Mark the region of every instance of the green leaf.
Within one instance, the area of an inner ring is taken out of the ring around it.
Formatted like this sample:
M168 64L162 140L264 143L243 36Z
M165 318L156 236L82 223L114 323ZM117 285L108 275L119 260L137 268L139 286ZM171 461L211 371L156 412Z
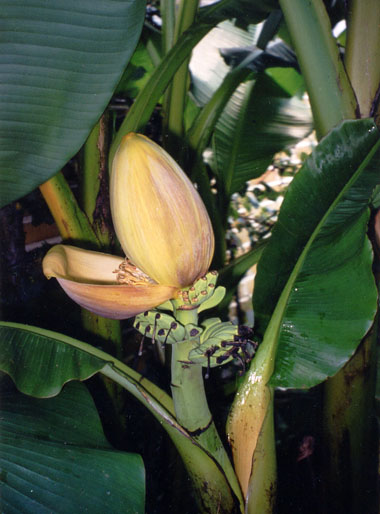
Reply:
M310 110L306 104L296 97L292 98L266 74L261 74L256 81L251 81L240 85L227 105L216 126L213 138L213 147L214 153L211 165L223 186L227 197L242 188L246 182L261 175L270 163L275 153L295 143L306 136L312 130L312 122Z
M302 97L305 90L305 84L302 75L292 68L267 68L266 74L274 80L278 86L282 88L285 92L292 96Z
M138 383L146 394L151 394L170 415L174 412L171 398L159 388L136 372L110 355L88 344L59 333L32 326L15 323L0 322L0 370L11 376L17 387L21 392L38 397L50 397L58 394L65 383L71 380L85 380L98 372L106 373L107 366L115 369L122 374L125 380L129 381L133 384ZM132 395L136 391L132 390Z
M0 150L0 207L29 192L56 173L81 147L93 126L106 107L125 67L135 47L140 34L145 12L145 3L138 0L115 1L111 0L65 0L25 2L21 0L0 0L2 16L2 36L0 46L1 117L0 122L1 145Z
M233 506L242 502L238 483L226 453L222 452L215 458L198 443L175 419L172 399L161 389L121 362L102 351L78 340L40 328L13 323L0 322L0 370L10 375L19 389L30 394L41 397L58 394L65 382L75 379L83 380L98 371L126 389L153 414L167 432L178 450L205 504L209 505L211 510L216 508L216 503L223 502L229 512L233 512ZM208 484L208 488L204 488L205 480Z
M65 383L71 380L85 380L102 370L108 361L96 355L96 349L94 349L95 355L85 351L86 344L82 350L80 342L63 335L29 326L1 323L0 328L0 369L8 374L13 380L20 391L26 394L41 398L51 397L57 395Z
M156 106L169 84L177 70L189 55L194 47L213 26L216 22L201 19L191 25L191 27L181 35L176 43L161 62L154 70L145 84L140 91L136 99L120 127L112 143L109 158L109 164L111 164L114 155L124 135L131 131L142 131L145 125L149 120Z
M249 22L260 21L265 18L274 7L278 5L276 1L264 0L249 1L250 6L246 6L247 0L221 0L202 9L194 22L180 37L158 66L154 70L139 94L118 131L111 146L109 162L110 164L123 136L130 131L142 131L152 114L157 104L179 67L188 57L197 44L214 26L230 17L236 17L239 13L244 20ZM251 16L247 18L248 11Z
M271 321L265 334L263 345L273 356L277 353L275 368L271 381L272 385L287 387L312 387L338 371L354 352L361 339L370 328L376 311L377 293L371 269L372 251L366 233L369 214L368 203L373 189L378 182L378 168L369 164L380 144L378 131L371 120L345 121L324 138L296 176L287 193L271 238L261 257L255 282L254 305L257 330L263 333L270 317Z
M373 193L372 200L371 199L372 207L375 209L379 209L380 207L380 185L377 185ZM379 161L379 168L380 166L380 159Z
M9 514L21 512L55 513L92 512L98 513L111 512L144 513L145 484L144 468L141 458L137 455L113 450L105 438L93 400L85 387L78 383L72 383L67 385L59 396L53 399L43 400L29 397L14 391L2 392L0 401L1 409L0 439L1 451L1 479L2 512Z
M380 147L379 134L372 120L345 121L325 137L293 180L284 201L272 235L259 261L254 292L254 306L259 305L254 315L258 320L258 328L265 331L264 337L235 397L227 424L228 438L233 441L232 448L236 470L244 491L248 491L248 512L256 512L256 506L273 486L274 474L270 464L275 449L271 446L273 422L268 423L268 413L272 413L274 392L273 386L294 387L312 387L337 371L349 358L372 322L377 306L377 291L371 270L372 252L366 233L368 214L368 203L373 187L378 181L378 169L369 163ZM257 490L262 491L261 497L257 497Z

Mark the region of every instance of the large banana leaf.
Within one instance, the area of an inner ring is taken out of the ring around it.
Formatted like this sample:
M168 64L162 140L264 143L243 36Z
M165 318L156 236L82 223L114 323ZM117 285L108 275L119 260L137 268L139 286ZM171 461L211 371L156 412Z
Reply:
M78 150L84 142L93 126L105 108L135 47L141 31L145 10L145 2L138 0L127 0L120 2L109 0L56 0L52 2L37 0L30 2L19 0L0 0L2 23L0 50L0 99L1 105L0 128L1 141L0 152L0 207L29 192L56 173Z
M376 160L369 164L380 144L378 130L371 120L345 122L324 138L296 176L287 193L271 238L261 257L255 282L254 305L257 329L263 333L271 316L271 327L278 347L275 368L271 383L287 387L311 387L337 372L353 353L362 338L371 326L377 305L377 293L371 269L372 251L366 232L369 214L368 203L373 189L379 182Z
M86 380L104 368L108 361L96 350L86 353L86 344L84 348L79 344L74 350L71 346L77 341L63 335L45 331L22 325L15 326L11 324L2 323L0 327L0 344L1 348L0 365L0 370L8 374L13 380L19 390L24 393L39 398L48 398L59 394L64 384L73 380Z
M266 328L263 340L238 391L229 417L228 430L234 455L235 467L244 491L249 495L248 512L258 512L255 506L261 499L257 497L257 491L270 490L274 479L273 468L269 467L267 475L262 466L274 456L273 437L268 437L273 427L270 415L273 404L273 386L304 388L314 386L338 371L350 357L373 322L377 306L377 292L371 268L372 252L366 233L369 214L368 204L373 189L378 182L378 171L371 162L380 147L379 132L371 120L345 121L324 138L293 180L283 203L278 221L259 262L254 297L255 312L261 331ZM262 445L265 439L267 446Z
M171 438L182 458L206 508L213 512L221 502L225 506L226 512L240 512L241 494L236 477L232 472L230 461L222 456L217 460L198 443L175 419L172 400L166 393L135 371L111 356L85 343L58 333L30 326L14 323L0 322L0 370L10 375L19 390L37 397L49 397L57 394L65 383L72 380L84 380L95 373L99 372L120 384L148 409L156 418ZM203 488L206 481L208 488Z
M226 197L239 190L248 180L262 175L270 163L275 153L295 143L306 136L312 129L312 119L309 107L297 97L291 97L271 78L265 74L261 74L256 81L251 81L240 85L227 105L216 126L212 142L213 152L212 167L224 189Z
M78 383L69 383L58 397L46 400L32 398L13 391L2 392L0 396L1 413L0 432L1 458L1 511L5 514L24 512L71 514L75 512L88 512L101 513L108 512L143 513L145 492L143 463L138 455L113 450L105 438L93 400L85 387Z
M0 321L0 371L4 372L10 376L19 390L24 393L39 398L46 398L55 396L60 392L64 384L73 380L86 380L98 372L103 372L109 366L113 367L117 361L121 367L123 375L127 374L132 382L139 382L146 392L153 395L169 413L173 413L173 406L169 396L133 370L119 362L110 355L88 344L59 333L23 324L4 322Z

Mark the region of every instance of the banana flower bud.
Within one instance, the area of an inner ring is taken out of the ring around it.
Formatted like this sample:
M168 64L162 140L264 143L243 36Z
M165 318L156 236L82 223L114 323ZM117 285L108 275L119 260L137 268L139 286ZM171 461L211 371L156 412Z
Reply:
M207 272L214 250L214 236L207 212L197 192L183 171L164 150L144 136L131 133L124 137L115 155L111 179L111 210L115 229L127 259L65 245L57 245L50 249L43 261L43 271L48 278L55 277L69 296L81 306L97 314L114 319L125 319L153 308L178 295L178 290L190 285Z
M130 260L156 282L181 288L191 285L197 279L208 272L214 249L214 237L208 214L198 193L180 167L163 149L143 135L131 133L124 138L115 155L113 163L111 181L111 209L115 231L125 253Z

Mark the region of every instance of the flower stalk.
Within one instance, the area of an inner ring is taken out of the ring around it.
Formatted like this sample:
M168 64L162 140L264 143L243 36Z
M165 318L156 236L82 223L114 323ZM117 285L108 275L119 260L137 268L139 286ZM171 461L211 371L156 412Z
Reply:
M221 466L225 473L235 494L241 499L241 490L231 463L215 426L208 404L204 384L202 365L191 363L189 359L189 354L194 347L196 343L190 339L180 343L172 345L171 378L171 390L177 420L190 434L204 448L212 455ZM198 325L198 309L179 309L174 312L174 318L185 325Z
M189 364L189 354L194 346L194 341L189 340L172 345L171 374L171 388L175 409L177 419L182 426L191 433L200 433L210 425L212 418L207 402L204 386L202 371L202 366L197 364ZM191 324L197 325L198 321L197 308L189 310L177 310L174 314L175 319L184 325Z

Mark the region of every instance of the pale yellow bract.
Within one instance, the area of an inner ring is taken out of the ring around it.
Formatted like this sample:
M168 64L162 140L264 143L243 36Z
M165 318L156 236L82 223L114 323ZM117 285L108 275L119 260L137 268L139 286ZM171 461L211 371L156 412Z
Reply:
M179 289L190 285L207 272L211 261L214 249L214 236L207 212L197 192L182 170L164 150L144 136L136 134L128 134L122 141L114 159L111 181L111 210L116 232L128 260L99 252L90 251L67 245L56 245L48 252L43 261L43 271L48 278L55 277L68 295L81 306L97 314L114 319L125 319L155 307L171 298L175 298Z
M142 135L132 133L125 136L114 158L111 179L111 207L115 231L126 254L132 262L158 283L170 285L180 288L190 285L198 278L208 271L214 251L214 239L211 225L207 212L197 191L177 163L160 147Z

